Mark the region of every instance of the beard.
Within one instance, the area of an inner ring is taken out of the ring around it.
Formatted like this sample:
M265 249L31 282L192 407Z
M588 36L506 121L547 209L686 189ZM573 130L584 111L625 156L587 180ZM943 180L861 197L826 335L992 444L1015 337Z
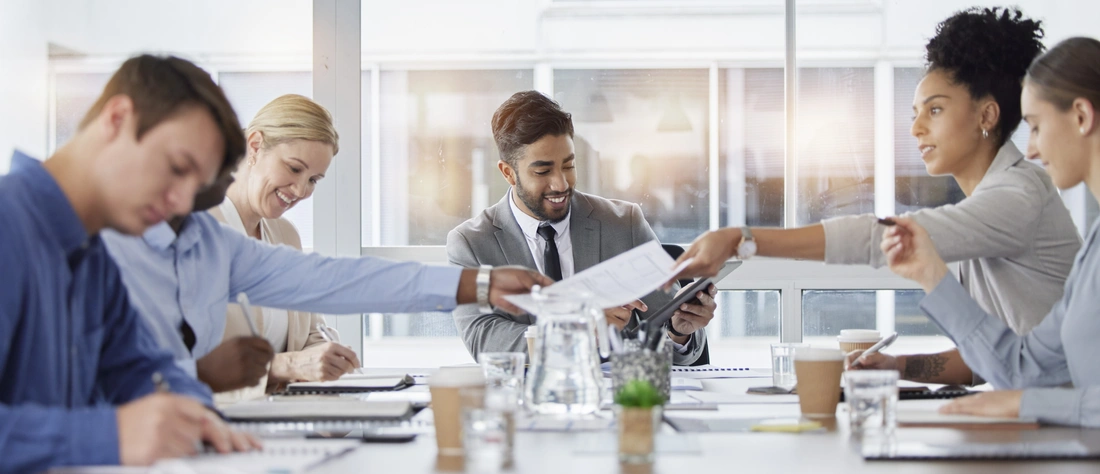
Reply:
M569 213L573 191L574 187L570 187L565 193L553 193L549 194L535 195L528 193L517 175L514 189L521 202L534 214L537 219L554 223L562 221ZM551 210L547 209L545 198L552 197L566 196L566 206L560 211L560 215Z

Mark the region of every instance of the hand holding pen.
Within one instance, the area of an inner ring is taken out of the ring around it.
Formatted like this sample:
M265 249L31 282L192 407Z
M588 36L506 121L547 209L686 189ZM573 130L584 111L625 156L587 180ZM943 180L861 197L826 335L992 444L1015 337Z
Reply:
M340 344L338 333L327 325L322 319L316 324L316 328L324 340L332 344L335 348L339 348L334 356L342 358L351 363L354 368L351 372L358 374L362 374L361 365L355 353L347 346Z

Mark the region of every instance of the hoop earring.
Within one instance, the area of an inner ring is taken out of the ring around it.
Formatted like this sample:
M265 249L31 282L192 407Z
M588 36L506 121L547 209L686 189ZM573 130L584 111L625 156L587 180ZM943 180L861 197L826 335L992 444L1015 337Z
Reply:
M982 129L982 135L983 139L988 139L989 135L987 130L986 129Z

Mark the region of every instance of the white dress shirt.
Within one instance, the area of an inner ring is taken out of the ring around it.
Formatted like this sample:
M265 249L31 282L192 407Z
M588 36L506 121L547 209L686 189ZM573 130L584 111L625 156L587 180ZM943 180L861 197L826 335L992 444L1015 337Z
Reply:
M522 231L537 267L540 273L547 274L544 268L544 254L547 243L545 239L538 235L537 230L543 222L525 213L519 209L515 202L514 188L509 188L509 203L513 214ZM562 220L556 223L550 224L556 232L555 240L558 250L562 279L570 278L574 273L574 262L569 227L571 210Z

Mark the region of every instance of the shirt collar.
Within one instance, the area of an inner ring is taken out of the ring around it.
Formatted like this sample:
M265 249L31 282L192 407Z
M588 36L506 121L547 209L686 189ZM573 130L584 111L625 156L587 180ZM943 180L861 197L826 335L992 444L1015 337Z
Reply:
M178 251L186 251L198 243L202 236L202 227L196 224L194 217L188 214L188 217L184 220L178 235L171 227L167 221L159 223L151 227L144 233L142 237L146 244L155 249L163 252L174 245Z
M510 186L508 200L512 212L516 220L525 236L531 239L538 239L537 231L543 221L534 218L520 210L515 203L514 188ZM570 209L565 218L558 222L550 225L556 230L556 235L561 236L568 230L572 206L570 204Z
M999 149L985 175L983 175L983 179L996 171L1002 171L1014 166L1025 157L1022 153L1010 139Z
M11 176L23 176L27 184L35 194L35 198L30 200L30 204L46 225L48 233L58 242L67 255L86 246L91 239L68 199L54 178L46 171L41 162L19 151L14 151L11 162Z

